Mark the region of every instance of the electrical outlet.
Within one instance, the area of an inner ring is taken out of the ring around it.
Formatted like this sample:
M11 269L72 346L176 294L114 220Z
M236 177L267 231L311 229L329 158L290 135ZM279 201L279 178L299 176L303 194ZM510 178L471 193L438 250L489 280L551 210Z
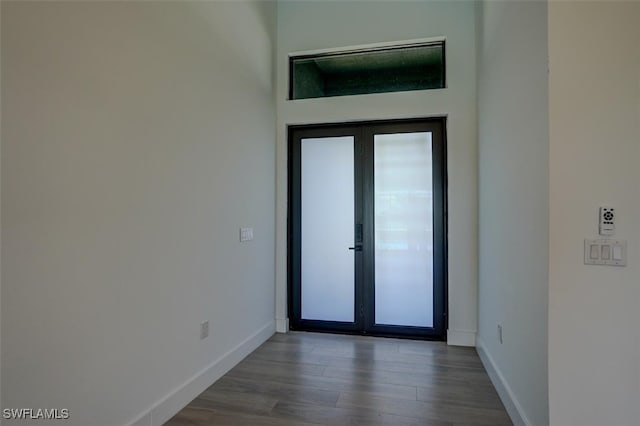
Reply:
M500 344L503 344L503 337L502 326L503 325L499 324L497 326L498 339Z
M203 322L200 325L200 339L202 340L208 337L209 335L209 322L208 320Z

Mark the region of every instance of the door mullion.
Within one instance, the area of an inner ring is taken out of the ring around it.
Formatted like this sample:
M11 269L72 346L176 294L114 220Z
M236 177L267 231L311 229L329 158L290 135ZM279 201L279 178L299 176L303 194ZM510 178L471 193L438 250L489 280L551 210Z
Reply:
M363 333L370 332L374 324L375 312L375 296L373 284L375 281L374 276L375 272L374 263L375 249L374 226L374 200L373 195L374 191L373 166L374 168L373 149L373 133L371 127L367 126L363 126L361 134L363 141L363 151L362 162L363 176L362 195L363 203L362 207L364 220L363 225L363 233L364 237L363 248L363 272L362 276L363 280L363 312L365 317Z
M363 174L362 161L364 149L364 142L362 136L362 130L360 127L354 134L355 138L354 173L354 180L355 194L354 205L355 209L354 238L356 245L361 245L363 249L354 253L355 259L355 304L354 309L356 320L356 329L362 332L365 327L365 314L363 304L366 297L363 291L364 283L363 274L365 270L364 262L365 252L364 244L366 239L363 231L360 236L363 241L358 241L359 226L364 224L363 201Z

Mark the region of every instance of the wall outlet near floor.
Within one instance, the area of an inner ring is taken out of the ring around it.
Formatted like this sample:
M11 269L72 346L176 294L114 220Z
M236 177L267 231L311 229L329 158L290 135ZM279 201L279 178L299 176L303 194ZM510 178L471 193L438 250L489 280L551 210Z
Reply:
M500 344L503 344L503 340L502 325L498 323L497 328L498 340Z
M203 340L209 336L209 322L208 320L203 322L200 325L200 339Z

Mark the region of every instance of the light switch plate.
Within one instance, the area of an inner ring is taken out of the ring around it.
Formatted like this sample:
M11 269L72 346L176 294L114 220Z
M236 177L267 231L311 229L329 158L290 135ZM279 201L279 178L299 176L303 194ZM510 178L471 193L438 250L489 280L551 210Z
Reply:
M627 244L626 240L614 239L584 239L584 263L590 265L626 266L627 260Z
M244 242L253 240L253 228L249 227L245 228L240 228L240 242Z

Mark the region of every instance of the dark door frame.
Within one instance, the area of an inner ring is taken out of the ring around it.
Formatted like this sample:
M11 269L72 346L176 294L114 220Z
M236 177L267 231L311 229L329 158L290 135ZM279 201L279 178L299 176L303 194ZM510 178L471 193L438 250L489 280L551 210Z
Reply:
M447 316L447 192L446 117L434 118L369 121L329 124L288 126L288 280L288 310L291 330L299 330L438 340L446 340ZM433 327L418 327L375 324L374 271L374 220L365 220L366 216L373 219L373 197L364 195L373 188L373 143L367 142L373 140L373 134L421 132L432 131L433 179L433 198L434 264L433 273L434 295L433 304L434 320ZM301 318L301 273L300 250L301 241L300 214L301 187L300 176L301 153L299 141L303 138L328 137L333 136L354 136L355 222L364 225L364 234L363 251L355 254L355 287L354 310L355 319L354 323L307 320Z

